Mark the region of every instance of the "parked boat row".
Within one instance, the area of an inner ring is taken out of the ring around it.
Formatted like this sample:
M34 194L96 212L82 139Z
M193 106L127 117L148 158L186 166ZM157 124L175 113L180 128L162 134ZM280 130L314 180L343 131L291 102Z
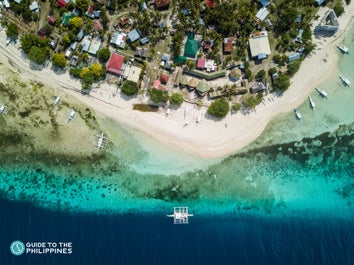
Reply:
M328 94L325 90L318 88L316 88L316 90L320 95L321 96L327 98L328 98Z

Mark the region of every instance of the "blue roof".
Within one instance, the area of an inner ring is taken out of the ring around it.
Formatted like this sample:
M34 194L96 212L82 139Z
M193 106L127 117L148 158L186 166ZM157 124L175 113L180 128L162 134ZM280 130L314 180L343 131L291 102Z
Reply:
M165 52L162 56L162 61L168 61L170 59L170 55L169 54L165 54Z
M143 45L149 42L149 37L143 37L145 38L141 38L140 41L142 45Z
M320 4L324 3L325 0L315 0L315 3L318 5L322 5Z
M297 52L298 53L295 53L288 55L288 62L290 62L294 60L299 59L301 56L301 54Z
M128 37L131 42L133 42L139 39L140 37L140 36L137 30L133 29L135 30L133 30L128 33Z
M191 11L188 9L182 9L180 10L182 14L186 15L186 16L191 14Z
M147 5L146 2L143 2L142 5L142 9L143 11L147 9Z
M263 6L263 7L267 7L269 5L269 1L265 0L259 0L260 2Z
M267 58L267 54L263 53L259 53L258 56L258 60L261 60Z

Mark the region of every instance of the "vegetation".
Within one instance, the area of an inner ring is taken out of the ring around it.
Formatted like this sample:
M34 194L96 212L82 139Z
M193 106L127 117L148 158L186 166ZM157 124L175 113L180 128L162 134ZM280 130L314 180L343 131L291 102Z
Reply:
M130 96L136 95L138 92L138 87L137 83L129 80L126 80L123 84L121 90L125 95Z
M287 75L283 74L279 74L278 78L273 82L273 88L282 92L286 91L289 87L290 85L290 77Z
M172 105L179 106L182 104L184 99L182 94L178 93L173 93L170 98L170 102Z
M36 46L38 43L39 39L37 35L31 34L23 34L20 39L21 47L24 53L28 54L29 53L32 46Z
M6 35L8 37L14 38L15 39L17 38L19 33L17 25L13 23L9 23L7 26Z
M167 91L163 91L158 89L154 89L154 88L149 91L149 93L150 97L153 102L158 104L161 103L167 103L168 99L169 99Z
M83 23L83 19L79 17L74 17L72 18L71 18L69 22L69 26L70 26L76 30L78 30L82 27Z
M110 56L110 50L107 48L103 48L101 49L97 52L97 56L100 62L104 63L107 62Z
M52 64L57 67L65 67L67 62L64 54L62 53L54 53L52 56Z
M254 109L257 105L261 103L263 98L263 94L262 93L258 93L256 96L252 95L245 96L243 99L243 104L248 108Z
M218 99L211 103L211 104L208 109L208 113L218 118L222 118L226 116L229 111L229 103L226 101L222 99Z
M291 77L292 76L299 70L301 64L301 60L300 59L296 59L298 60L295 60L289 63L287 67L288 67L288 73Z
M337 1L333 8L333 9L335 13L338 17L344 13L344 9L343 5L341 1Z
M43 64L46 60L47 56L46 52L42 49L36 46L32 46L29 52L28 56L31 61L36 63L39 64Z
M234 103L232 106L232 111L236 112L240 110L242 106L242 104L238 103Z

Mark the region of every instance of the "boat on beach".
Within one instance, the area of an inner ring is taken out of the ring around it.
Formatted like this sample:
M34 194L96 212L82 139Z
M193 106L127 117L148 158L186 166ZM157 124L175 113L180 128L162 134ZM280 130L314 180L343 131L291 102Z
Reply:
M322 89L318 88L316 88L316 91L323 97L328 98L328 93Z
M341 46L337 45L337 46L342 53L347 54L349 53L349 49L347 47L343 46Z
M58 104L60 100L60 96L57 96L54 101L54 103L53 101L54 106L58 105Z
M311 96L309 96L309 100L310 106L313 110L315 107L315 103Z
M339 77L343 83L345 85L349 87L351 86L351 83L349 79L341 75L339 75Z
M295 108L294 111L295 115L298 120L301 120L302 118L302 116L300 112Z
M70 113L67 119L67 123L71 122L74 117L76 113L77 112L75 108L70 112Z

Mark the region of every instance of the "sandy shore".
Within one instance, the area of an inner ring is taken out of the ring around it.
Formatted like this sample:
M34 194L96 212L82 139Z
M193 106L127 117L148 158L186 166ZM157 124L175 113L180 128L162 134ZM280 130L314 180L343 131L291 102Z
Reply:
M77 92L81 87L80 82L71 78L68 73L55 73L50 69L34 70L30 68L29 60L23 57L18 45L5 46L5 31L0 32L0 61L9 68L20 73L21 78L25 80L36 80L49 87L58 88L71 95L98 112L130 127L141 131L155 138L164 144L200 157L211 158L221 157L241 149L256 139L263 131L270 120L278 115L289 112L305 101L314 88L336 73L338 58L335 46L348 29L354 14L354 3L352 2L346 9L346 13L339 18L340 28L335 36L313 40L317 45L315 52L310 57L305 59L300 69L292 79L290 89L281 97L270 95L266 96L263 103L257 106L256 110L246 115L241 113L229 114L221 121L216 121L203 115L200 123L195 122L200 113L204 114L208 111L205 107L200 108L185 102L178 110L172 110L168 118L164 110L154 113L146 113L132 110L132 104L145 102L149 99L142 96L129 100L124 99L119 94L113 96L116 87L106 84L102 85L91 93L91 96L83 96ZM319 21L314 21L315 26ZM185 122L190 122L186 127Z

